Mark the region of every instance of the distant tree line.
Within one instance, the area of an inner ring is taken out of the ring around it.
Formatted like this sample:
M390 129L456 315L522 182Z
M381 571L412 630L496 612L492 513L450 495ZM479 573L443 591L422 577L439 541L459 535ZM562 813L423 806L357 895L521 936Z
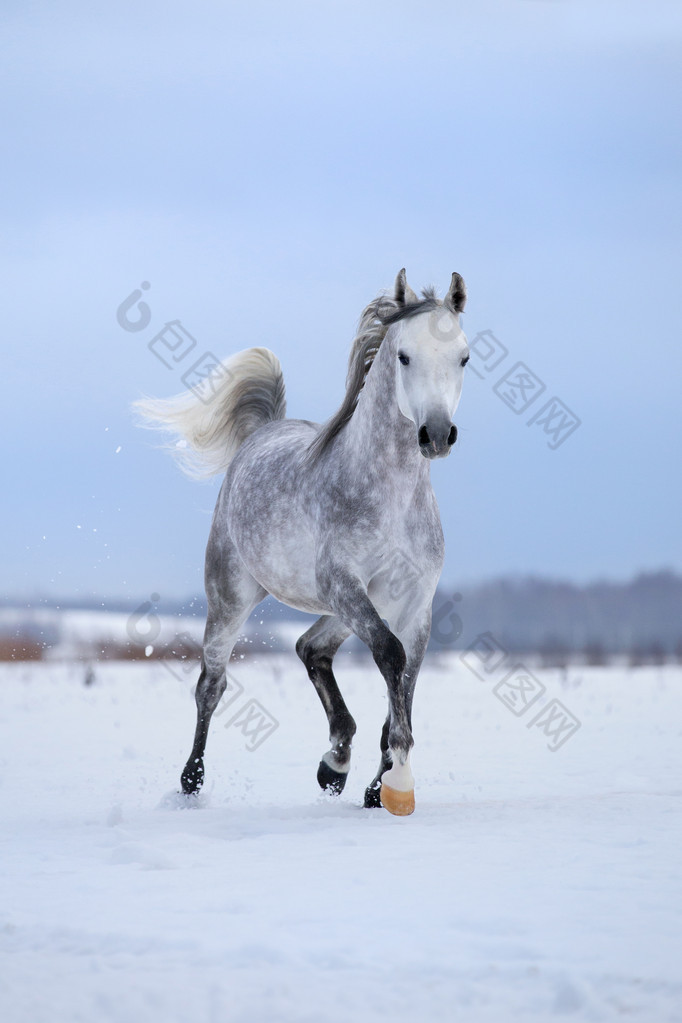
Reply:
M597 582L585 586L533 577L495 580L456 591L440 588L434 600L431 650L464 649L482 634L490 634L497 644L511 653L535 653L543 667L562 667L577 661L596 666L623 658L632 666L682 661L682 576L668 570L642 573L627 583ZM53 608L65 610L134 611L134 606L125 601L93 600L52 601L39 598L26 607L26 618L17 620L17 604L8 600L0 601L0 607L12 608L12 628L3 628L0 613L0 661L40 659L46 649L59 644L59 628L54 619L49 626L31 624L30 610ZM314 617L294 610L269 598L254 611L235 650L235 657L289 650L291 643L278 637L277 623L298 622L303 633ZM97 660L159 658L197 659L201 651L191 642L186 650L179 637L175 642L158 646L150 654L141 643L94 643L91 655ZM158 601L159 614L205 617L206 605L203 595L187 599ZM361 653L366 649L353 636L343 647Z
M457 607L463 630L454 645L465 646L478 634L488 632L510 652L536 652L545 666L562 666L578 658L587 665L605 664L615 656L625 657L631 665L660 664L669 661L682 662L682 577L670 571L640 574L628 583L598 582L584 586L535 578L499 580L460 590ZM439 592L434 603L434 620L443 605L454 597L452 593Z

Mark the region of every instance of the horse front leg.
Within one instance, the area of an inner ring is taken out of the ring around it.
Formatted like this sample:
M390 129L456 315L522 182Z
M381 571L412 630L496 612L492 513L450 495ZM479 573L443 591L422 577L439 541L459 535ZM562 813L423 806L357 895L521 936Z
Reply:
M387 754L391 763L389 780L383 783L380 791L381 803L392 813L404 816L414 811L414 785L408 757L413 743L404 678L407 661L405 650L401 641L382 620L361 580L342 569L327 568L322 578L322 591L338 618L368 646L378 667L386 682L390 709L387 739Z
M365 791L364 800L364 808L377 808L391 801L405 806L404 813L411 813L414 806L413 788L414 784L409 763L409 754L406 764L402 765L395 760L391 747L391 708L383 727L380 741L381 757L378 772ZM398 634L406 653L406 666L403 675L403 690L408 723L411 732L412 727L412 703L417 679L429 640L431 624L431 608L429 607L403 630ZM394 796L391 790L396 791L400 795Z

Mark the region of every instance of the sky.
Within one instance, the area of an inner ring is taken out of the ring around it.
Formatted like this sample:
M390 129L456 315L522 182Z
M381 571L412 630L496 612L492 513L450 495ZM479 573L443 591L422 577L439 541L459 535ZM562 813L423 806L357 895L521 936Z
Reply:
M199 484L183 476L152 435L136 426L129 406L143 394L177 394L191 359L167 367L149 346L169 321L178 320L202 353L222 358L251 345L269 346L282 361L290 416L324 421L341 403L349 348L361 309L405 267L413 289L434 283L443 295L454 269L464 275L469 295L463 326L474 349L456 419L460 438L450 457L431 466L447 543L443 582L450 586L503 575L533 574L583 582L669 567L682 571L680 523L680 353L682 6L661 0L511 0L399 2L170 3L4 3L0 17L4 55L1 63L3 352L3 597L170 598L202 591L204 549L219 483ZM150 322L138 331L121 328L116 311L144 281Z

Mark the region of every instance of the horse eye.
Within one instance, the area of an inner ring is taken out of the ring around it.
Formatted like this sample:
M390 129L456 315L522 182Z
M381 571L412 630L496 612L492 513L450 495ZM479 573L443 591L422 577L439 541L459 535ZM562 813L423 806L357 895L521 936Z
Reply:
M410 360L408 356L403 353L399 353L398 357L401 364L405 366L409 365Z
M464 367L468 362L470 358L469 354L466 357L462 358L461 362L461 366Z

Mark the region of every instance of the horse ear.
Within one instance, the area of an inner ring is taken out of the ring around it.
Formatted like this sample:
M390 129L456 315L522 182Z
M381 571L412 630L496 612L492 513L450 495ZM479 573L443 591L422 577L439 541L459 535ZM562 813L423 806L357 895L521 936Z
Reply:
M444 304L457 314L463 311L466 301L467 296L465 283L460 274L453 272L449 290L444 300Z
M396 301L401 305L411 304L419 301L418 296L410 287L406 280L406 271L404 267L399 272L396 278L395 285L395 291L394 296Z

